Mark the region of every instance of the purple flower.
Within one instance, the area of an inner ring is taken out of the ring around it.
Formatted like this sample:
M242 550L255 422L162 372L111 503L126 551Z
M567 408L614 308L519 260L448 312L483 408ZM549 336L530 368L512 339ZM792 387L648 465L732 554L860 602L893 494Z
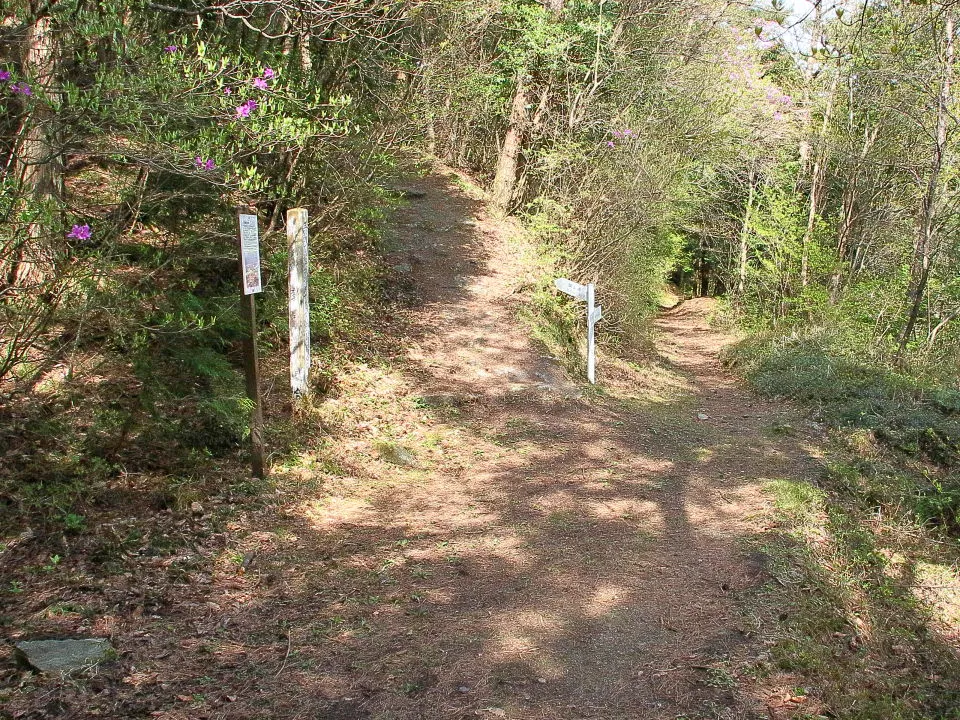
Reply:
M198 168L202 166L203 164L203 160L200 156L196 156L195 159L195 164Z
M15 83L9 87L13 93L17 93L22 94L26 96L32 96L32 91L29 85L25 83Z
M9 71L5 70L0 70L0 82L5 82L9 80L11 75Z
M259 77L254 79L252 83L254 88L261 90L267 90L268 86L266 80Z
M207 159L203 166L206 171L215 170L216 166L215 161L211 159Z
M265 67L262 74L263 78L268 79L272 79L275 75L274 70L269 67Z
M613 148L615 147L615 143L612 141L607 141L607 143L606 143L608 147Z
M68 238L80 240L87 240L91 238L92 232L90 227L87 223L83 225L73 225L72 230L67 235Z
M232 89L229 87L225 87L223 90L223 94L228 96L232 94Z
M236 108L236 115L237 119L248 118L251 112L258 107L258 103L255 100L249 99Z
M164 51L168 53L175 53L179 50L178 46L174 45L171 45L164 47Z

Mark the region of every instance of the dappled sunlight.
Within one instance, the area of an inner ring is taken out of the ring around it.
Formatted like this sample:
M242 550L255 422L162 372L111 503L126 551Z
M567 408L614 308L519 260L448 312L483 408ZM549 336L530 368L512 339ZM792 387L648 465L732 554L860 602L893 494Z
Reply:
M724 683L721 671L757 651L743 630L737 602L766 575L748 562L743 542L759 533L768 501L756 490L770 471L808 473L809 460L793 437L765 437L768 408L734 386L710 354L720 339L709 331L680 337L692 347L682 356L599 366L603 386L580 386L515 323L515 269L509 247L475 242L488 217L467 226L450 217L451 234L407 234L418 284L403 318L402 344L379 359L348 363L331 392L306 409L325 434L293 459L259 509L237 520L203 552L212 576L198 575L199 555L181 559L193 579L171 620L159 603L149 619L137 669L189 698L208 692L197 681L212 663L229 677L230 712L255 718L263 695L282 699L282 718L305 711L331 718L393 717L402 720L472 717L613 718L696 716L703 708L746 708ZM159 638L173 621L190 641L170 650ZM451 283L450 257L464 259ZM431 180L433 193L448 192L441 181ZM177 653L178 665L164 660L163 652ZM442 209L453 216L461 211L455 202ZM692 323L688 314L662 321Z
M328 496L320 500L314 501L303 508L303 515L312 522L318 530L327 529L341 525L349 525L354 524L373 518L376 514L369 501L361 498Z
M590 618L600 618L610 614L615 610L617 606L626 600L627 592L622 586L610 584L604 584L596 588L593 593L592 597L588 598L584 606L583 610L584 616Z
M614 521L620 521L635 524L643 528L644 532L656 533L664 531L665 523L658 504L652 501L641 501L630 499L611 499L609 500L586 501L585 504L591 514L599 520Z

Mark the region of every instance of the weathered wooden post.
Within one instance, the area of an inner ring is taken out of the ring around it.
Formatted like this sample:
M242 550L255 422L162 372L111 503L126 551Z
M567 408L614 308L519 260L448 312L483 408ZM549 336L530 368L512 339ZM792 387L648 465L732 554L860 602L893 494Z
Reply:
M266 474L263 438L263 419L260 393L255 294L262 291L260 264L258 215L245 213L246 208L240 207L238 211L240 268L241 272L241 312L247 332L243 340L243 352L245 369L246 393L253 405L251 414L250 427L252 458L252 474L261 480Z
M288 264L290 379L295 408L309 393L309 377L311 362L310 314L309 299L309 258L308 211L302 207L287 211Z

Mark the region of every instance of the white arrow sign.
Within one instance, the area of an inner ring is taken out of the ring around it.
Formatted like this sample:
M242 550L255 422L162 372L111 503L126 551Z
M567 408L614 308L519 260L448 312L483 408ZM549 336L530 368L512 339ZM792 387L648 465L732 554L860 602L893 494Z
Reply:
M560 291L572 296L577 299L583 301L587 301L588 287L563 278L559 278L554 281L555 285Z
M557 289L581 301L587 301L587 338L588 342L587 375L590 383L595 385L595 369L596 359L594 326L602 317L602 308L595 305L595 287L592 283L587 285L582 285L563 278L557 278L554 282Z

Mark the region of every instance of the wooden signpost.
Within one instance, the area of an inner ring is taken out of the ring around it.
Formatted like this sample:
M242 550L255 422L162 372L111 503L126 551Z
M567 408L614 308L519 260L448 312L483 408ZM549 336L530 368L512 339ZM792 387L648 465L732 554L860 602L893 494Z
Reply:
M593 283L582 285L563 278L557 278L554 282L557 289L581 301L587 301L587 377L591 384L596 384L595 373L596 356L595 343L595 323L602 319L602 308L595 305L595 287Z
M287 211L288 260L289 338L290 362L290 380L295 406L309 394L309 374L311 365L310 348L309 267L308 211L301 207Z
M238 214L240 267L241 273L241 311L244 322L248 331L243 340L243 349L247 395L253 406L251 415L250 428L252 451L252 474L261 480L266 474L263 438L263 419L260 393L255 294L263 291L260 266L258 216L245 213L246 208L238 208Z

